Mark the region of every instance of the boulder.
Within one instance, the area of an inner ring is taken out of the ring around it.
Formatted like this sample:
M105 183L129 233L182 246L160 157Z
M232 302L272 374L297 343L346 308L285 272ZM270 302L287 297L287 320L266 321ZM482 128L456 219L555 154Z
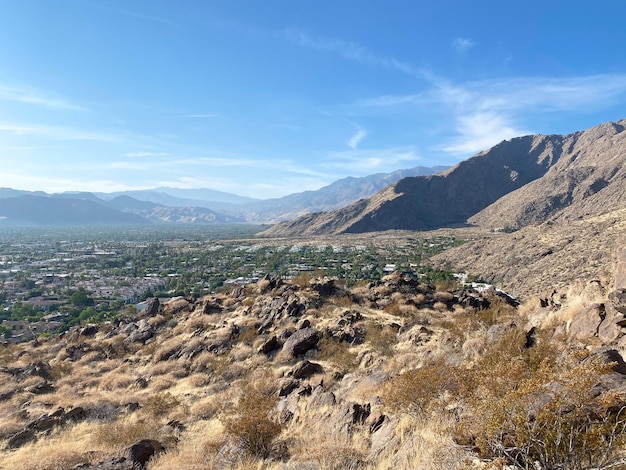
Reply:
M145 315L149 317L153 317L154 316L158 313L160 306L160 302L158 298L156 297L152 297L147 300L146 303Z
M320 338L319 332L313 328L308 327L297 331L290 336L285 342L282 349L285 353L293 357L306 352L316 346Z
M294 390L298 387L300 383L297 379L291 378L284 378L279 384L278 396L283 397L287 396Z
M146 468L146 463L155 455L165 450L162 444L158 440L150 439L143 439L130 446L128 449L128 455L134 467L136 466L143 469Z
M322 373L323 369L321 365L316 363L313 363L307 360L301 362L294 367L290 373L290 375L296 379L303 379L308 378L313 375L317 373Z
M36 435L34 431L30 429L23 429L12 436L8 441L6 445L8 449L14 449L20 447L29 442L36 439Z
M336 405L337 401L334 393L327 391L325 387L320 384L313 389L306 405L306 412L314 412L320 414L328 414Z
M155 333L154 329L145 321L140 321L136 328L124 341L128 343L139 342L144 343L149 339L153 337Z
M605 304L593 304L575 316L572 320L569 326L569 335L575 338L582 340L588 339L597 335L601 322L605 319L606 313Z
M262 343L258 350L259 353L267 354L274 350L278 347L278 341L276 336L272 335Z
M86 326L80 330L80 334L81 336L90 337L95 336L98 331L98 327L95 325L90 325Z

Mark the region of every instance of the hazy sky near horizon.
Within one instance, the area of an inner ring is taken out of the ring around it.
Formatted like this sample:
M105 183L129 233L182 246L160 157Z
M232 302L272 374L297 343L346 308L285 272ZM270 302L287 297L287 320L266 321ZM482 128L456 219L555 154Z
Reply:
M359 176L417 166L451 165L508 138L533 133L568 133L626 117L626 2L622 0L562 0L513 2L500 0L379 1L357 0L0 0L0 186L54 192L69 190L110 191L158 187L210 188L258 198L276 197L323 186L345 176Z

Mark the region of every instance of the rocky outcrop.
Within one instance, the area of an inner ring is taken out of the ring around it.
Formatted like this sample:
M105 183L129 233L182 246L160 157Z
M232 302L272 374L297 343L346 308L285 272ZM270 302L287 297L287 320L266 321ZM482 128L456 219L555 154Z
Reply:
M290 336L285 342L282 349L282 352L289 356L295 357L306 352L315 346L320 339L320 334L316 329L308 327L297 331Z

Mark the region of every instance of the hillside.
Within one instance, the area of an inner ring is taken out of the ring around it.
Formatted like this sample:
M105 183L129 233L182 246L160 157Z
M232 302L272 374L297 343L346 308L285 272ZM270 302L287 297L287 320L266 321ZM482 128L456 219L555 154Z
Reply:
M334 281L301 276L288 282L267 278L255 284L199 299L183 298L152 300L144 312L101 325L87 325L31 345L3 346L0 353L0 433L2 468L123 470L146 462L149 470L178 470L182 468L357 469L419 468L423 470L528 468L535 460L547 468L610 468L626 456L626 420L619 410L626 396L626 364L618 351L626 337L620 325L625 322L626 300L618 265L606 267L612 278L585 286L565 299L531 300L521 306L492 289L481 293L451 285L430 286L398 273L349 289Z
M530 225L512 233L484 233L480 236L470 235L473 240L459 247L448 250L432 259L436 265L458 271L465 271L497 284L512 294L524 298L540 295L549 295L555 290L560 290L595 279L605 281L610 278L608 270L612 264L615 251L621 246L626 246L626 207L600 215L562 221L558 223L548 222L538 225Z
M506 195L490 206L469 218L469 222L486 228L506 227L517 228L550 220L571 219L601 214L607 211L624 207L626 203L626 119L615 123L605 123L585 131L565 136L562 145L562 151L558 160L540 179L533 181L521 188Z
M423 230L463 225L469 222L484 227L504 227L517 228L532 223L538 223L557 216L570 217L599 214L603 211L623 206L626 201L624 158L626 154L624 120L617 123L606 123L588 130L568 135L527 136L505 141L486 151L482 152L439 175L403 179L368 199L339 210L309 216L272 227L261 235L274 236L299 236L316 234L359 233L386 230Z

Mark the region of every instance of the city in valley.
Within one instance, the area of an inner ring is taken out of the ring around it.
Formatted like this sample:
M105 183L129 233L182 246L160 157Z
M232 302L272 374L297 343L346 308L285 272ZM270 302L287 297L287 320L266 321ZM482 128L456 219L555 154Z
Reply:
M299 240L254 238L260 227L251 225L205 226L160 226L144 227L22 227L4 228L0 233L0 337L5 342L17 343L62 332L73 326L112 320L123 315L133 315L145 307L145 300L151 297L168 298L183 296L198 298L219 291L230 290L233 286L253 283L264 277L291 278L298 276L315 276L331 278L352 285L359 281L380 279L385 273L396 271L410 272L429 282L451 278L451 273L433 269L425 262L430 256L463 242L447 235L436 234L421 238L414 234L362 239L355 237L340 237L336 240Z

